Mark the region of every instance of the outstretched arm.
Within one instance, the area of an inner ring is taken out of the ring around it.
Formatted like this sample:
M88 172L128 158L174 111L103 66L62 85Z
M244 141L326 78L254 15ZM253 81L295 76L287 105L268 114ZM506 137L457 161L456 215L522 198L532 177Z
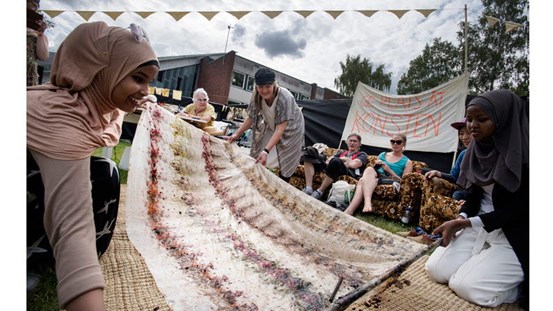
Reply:
M286 128L288 123L288 121L284 121L283 123L277 125L275 131L269 141L265 147L269 152L278 142L281 139ZM268 154L264 151L257 156L256 162L258 162L265 166L266 162Z
M230 143L231 143L239 139L244 132L251 127L252 123L252 119L249 117L247 117L237 131L226 139Z

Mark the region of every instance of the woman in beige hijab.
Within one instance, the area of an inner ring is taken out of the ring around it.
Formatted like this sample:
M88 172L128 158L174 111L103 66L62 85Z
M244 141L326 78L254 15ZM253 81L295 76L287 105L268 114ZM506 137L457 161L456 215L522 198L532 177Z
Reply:
M156 76L159 69L159 63L146 35L141 28L133 24L129 28L109 27L104 22L82 23L70 33L58 49L52 67L51 80L48 84L27 88L27 144L29 159L38 166L44 187L44 228L55 258L58 283L57 291L60 307L69 310L104 310L103 297L104 280L98 260L96 241L97 237L92 208L93 201L91 193L91 155L98 147L110 147L117 144L120 136L124 112L130 112L145 103L149 84Z

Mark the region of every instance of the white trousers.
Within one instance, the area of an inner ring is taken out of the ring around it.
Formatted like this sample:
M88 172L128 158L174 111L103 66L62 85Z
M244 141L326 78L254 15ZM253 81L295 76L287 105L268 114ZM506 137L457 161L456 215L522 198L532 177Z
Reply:
M502 230L498 229L488 233L482 228L474 228L470 227L462 230L454 240L446 247L438 247L430 257L425 265L425 269L429 277L437 283L448 283L449 287L460 297L472 303L488 307L495 307L503 303L512 303L516 301L520 293L519 285L523 280L524 276L523 271L517 257Z

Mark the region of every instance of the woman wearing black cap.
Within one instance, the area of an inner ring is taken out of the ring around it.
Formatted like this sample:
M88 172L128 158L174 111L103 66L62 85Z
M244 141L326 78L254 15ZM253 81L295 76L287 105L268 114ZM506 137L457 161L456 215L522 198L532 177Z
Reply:
M253 128L254 133L250 153L252 157L256 158L256 162L269 167L279 167L281 179L288 180L300 163L300 159L304 142L304 118L292 94L287 89L277 85L274 72L266 68L260 68L255 75L255 87L252 98L247 110L248 115L238 130L227 140L232 143L237 140L248 128Z

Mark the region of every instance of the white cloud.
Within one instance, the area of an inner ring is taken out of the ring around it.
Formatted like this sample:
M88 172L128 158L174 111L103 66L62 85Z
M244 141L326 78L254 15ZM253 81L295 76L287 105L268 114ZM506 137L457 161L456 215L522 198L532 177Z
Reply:
M481 14L481 2L477 0L449 0L438 3L431 0L403 0L393 1L375 0L369 2L360 0L340 1L322 0L318 1L302 0L289 1L275 0L270 2L229 0L196 0L185 4L178 0L162 0L140 1L122 0L114 1L102 0L76 1L42 0L40 10L69 10L52 19L56 26L47 32L51 49L55 50L70 31L84 20L73 11L77 10L110 11L120 10L125 12L115 21L99 11L89 21L102 20L111 25L126 26L133 22L142 26L147 32L158 55L165 56L224 52L226 43L227 51L234 50L241 56L263 64L307 82L334 89L334 78L341 73L339 63L345 60L346 55L360 55L377 65L384 64L387 72L392 72L392 93L400 76L407 70L409 62L420 54L425 45L437 37L457 43L457 34L460 22L464 20L464 3L468 5L470 23ZM193 11L178 21L163 11ZM225 11L252 11L239 20ZM272 19L259 11L284 10L280 15ZM222 11L209 20L197 11ZM336 20L323 10L345 10ZM316 11L305 19L293 10L311 10ZM133 13L135 11L157 11L145 19ZM437 9L426 18L414 9ZM398 19L396 15L385 10L411 10ZM370 17L364 15L358 10L380 10Z

